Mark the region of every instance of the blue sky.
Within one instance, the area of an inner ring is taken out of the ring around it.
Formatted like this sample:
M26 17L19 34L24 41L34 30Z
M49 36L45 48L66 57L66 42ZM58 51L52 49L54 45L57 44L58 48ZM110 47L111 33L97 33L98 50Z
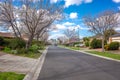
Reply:
M66 18L61 21L58 22L54 24L55 27L55 24L58 29L56 30L54 30L50 32L50 36L49 39L53 38L55 39L61 36L64 36L64 30L67 29L76 29L77 32L79 26L79 32L80 38L87 36L92 36L93 34L89 32L87 27L84 24L82 20L83 17L87 15L91 15L94 16L101 12L105 11L106 10L113 10L117 11L120 10L120 0L51 0L52 3L56 3L58 2L62 4L64 4L65 8L64 7L64 12L63 12L66 17ZM118 29L120 29L119 27Z

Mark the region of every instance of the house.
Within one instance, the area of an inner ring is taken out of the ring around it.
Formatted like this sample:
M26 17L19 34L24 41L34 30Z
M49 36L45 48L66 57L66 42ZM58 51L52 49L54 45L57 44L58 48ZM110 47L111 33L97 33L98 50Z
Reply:
M8 32L0 32L0 37L12 39L12 38L16 38L15 37L14 33ZM23 34L22 35L22 40L23 38L26 42L28 39L27 35Z
M9 38L13 38L16 37L12 34L14 33L6 32L0 32L0 37Z
M109 38L109 43L114 42L120 42L120 33L113 35Z

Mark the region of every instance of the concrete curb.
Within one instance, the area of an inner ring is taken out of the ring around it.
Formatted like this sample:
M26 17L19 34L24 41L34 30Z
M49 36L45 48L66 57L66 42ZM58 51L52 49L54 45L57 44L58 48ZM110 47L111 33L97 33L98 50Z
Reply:
M27 74L24 78L23 80L37 80L38 77L44 62L46 54L47 54L48 46L43 52L39 59L37 61L33 66L32 68Z
M73 51L82 52L84 54L86 54L97 57L109 60L120 62L120 60L115 59L111 58L98 55L89 53L84 51L77 50L73 50ZM67 48L65 46L65 50L66 49L72 50L73 49Z

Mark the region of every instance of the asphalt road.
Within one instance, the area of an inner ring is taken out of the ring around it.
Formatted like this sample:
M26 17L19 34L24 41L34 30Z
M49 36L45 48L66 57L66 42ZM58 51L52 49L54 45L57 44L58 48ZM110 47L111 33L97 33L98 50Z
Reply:
M118 62L113 61L104 59L82 53L74 51L61 48L57 47L49 47L48 52L46 56L46 58L41 71L39 76L38 80L120 80L120 63Z

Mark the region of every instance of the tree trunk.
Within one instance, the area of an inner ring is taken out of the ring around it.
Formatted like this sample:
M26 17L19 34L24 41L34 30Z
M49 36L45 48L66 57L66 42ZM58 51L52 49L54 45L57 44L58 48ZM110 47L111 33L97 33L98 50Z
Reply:
M31 45L33 39L33 35L31 35L28 40L26 44L26 51L28 51L28 50Z
M103 34L102 39L102 52L104 52L105 51L104 46L104 41L105 39Z

